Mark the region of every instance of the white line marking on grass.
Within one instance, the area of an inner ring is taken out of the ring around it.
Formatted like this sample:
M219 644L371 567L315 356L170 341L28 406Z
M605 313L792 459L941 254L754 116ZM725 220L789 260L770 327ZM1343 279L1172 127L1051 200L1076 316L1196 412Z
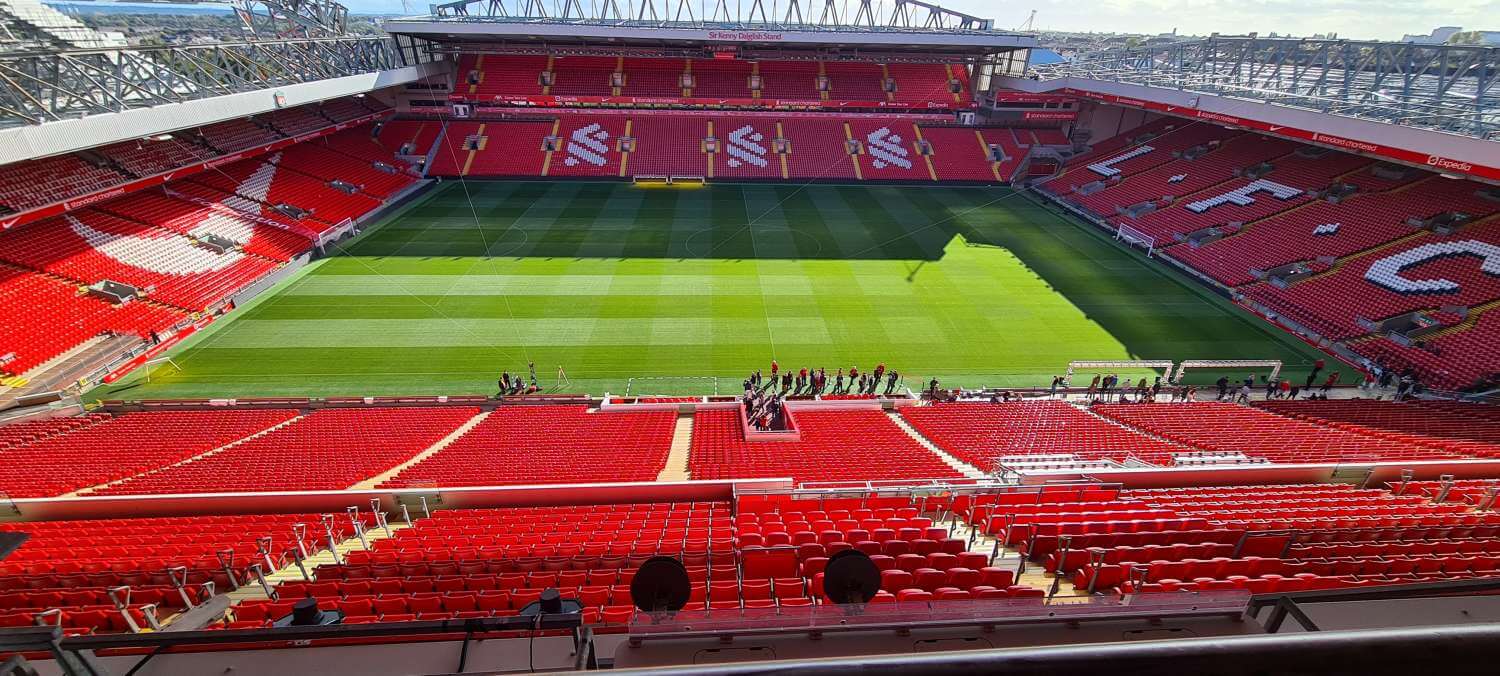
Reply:
M761 314L766 326L768 347L773 361L776 361L776 353L774 332L772 328L764 286L760 282L761 273L760 260L756 250L755 237L755 229L751 226L749 210L749 201L746 197L744 189L742 188L738 191L741 198L742 209L747 220L746 228L748 229L752 248L752 259L755 265L756 273L756 281L762 303ZM767 210L767 215L772 210ZM780 203L774 209L779 208Z

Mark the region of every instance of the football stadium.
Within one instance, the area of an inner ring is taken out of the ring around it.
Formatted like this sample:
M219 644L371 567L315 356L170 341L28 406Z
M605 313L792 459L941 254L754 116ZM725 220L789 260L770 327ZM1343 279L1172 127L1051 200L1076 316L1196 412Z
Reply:
M714 3L455 0L362 25L332 0L230 0L221 21L169 18L198 32L141 35L38 0L0 0L0 605L0 676L332 673L384 676L613 670L632 673L1148 673L1384 673L1442 666L1481 674L1500 628L1500 46L1223 35L1110 39L1019 29L921 0Z

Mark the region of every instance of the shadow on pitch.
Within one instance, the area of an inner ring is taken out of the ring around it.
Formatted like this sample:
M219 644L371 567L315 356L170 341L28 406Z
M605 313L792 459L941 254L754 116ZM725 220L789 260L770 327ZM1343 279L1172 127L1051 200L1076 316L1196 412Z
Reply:
M349 256L448 259L472 257L566 259L781 260L940 260L948 243L965 228L953 213L1008 193L995 189L939 189L906 186L762 185L724 185L688 191L638 189L623 183L519 183L470 181L467 188L451 182L436 188L430 197L395 221L371 232L340 253Z

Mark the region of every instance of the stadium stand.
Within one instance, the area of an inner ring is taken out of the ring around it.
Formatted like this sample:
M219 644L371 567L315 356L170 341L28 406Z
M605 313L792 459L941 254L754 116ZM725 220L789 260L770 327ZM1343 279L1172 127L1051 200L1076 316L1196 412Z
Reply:
M464 54L459 61L457 93L474 102L514 96L629 96L675 98L679 97L847 102L896 102L952 108L962 103L962 97L950 90L950 81L957 81L962 92L968 91L967 71L944 64L880 63L851 61L646 58L578 55L541 56ZM681 88L683 74L691 74L693 87ZM819 90L819 77L827 77L827 91ZM621 73L622 86L614 86L614 73ZM543 73L551 73L551 85L543 83ZM890 78L895 88L887 92L886 79ZM759 89L753 88L753 78L759 78Z
M1426 219L1442 211L1475 209L1478 214L1486 215L1500 207L1477 203L1473 195L1478 185L1464 181L1447 181L1433 176L1387 192L1359 193L1337 203L1321 200L1249 224L1234 235L1196 248L1176 248L1170 254L1229 285L1243 285L1255 281L1251 269L1267 270L1292 262L1315 260L1321 257L1342 258L1412 234L1407 218ZM1351 226L1331 232L1319 229L1323 224L1347 224ZM1270 203L1279 202L1268 195L1261 195L1256 200ZM1281 203L1287 207L1303 201L1294 200ZM1270 176L1274 181L1278 178L1275 171ZM1141 221L1151 221L1155 214Z
M16 422L0 427L0 450L9 449L85 427L109 419L108 415L92 414L83 416L35 419Z
M138 177L153 176L192 162L211 159L216 155L214 151L189 139L185 140L174 138L158 141L149 139L123 142L101 147L96 151L116 164L128 174Z
M904 498L873 498L838 502L835 507L822 500L772 496L757 501L741 500L735 523L735 538L741 561L741 586L745 607L776 605L782 607L827 603L824 587L824 572L830 557L851 548L866 553L881 572L881 588L871 603L1043 597L1044 591L1016 583L1013 570L994 566L993 555L969 550L969 541L952 535Z
M455 91L480 100L508 94L515 95L535 95L544 93L540 75L549 67L552 59L545 56L507 56L466 54L461 57L456 73L459 80L455 87Z
M655 555L669 555L683 561L705 586L712 579L714 601L740 603L739 578L735 563L731 512L728 503L658 503L438 511L367 550L351 552L343 564L316 568L316 581L284 583L277 589L279 600L240 603L227 628L261 627L298 598L315 597L345 612L345 623L468 618L514 615L541 596L543 589L556 588L583 603L585 623L622 623L634 616L628 587L641 563Z
M761 79L760 98L815 100L824 98L817 85L820 63L803 61L793 62L761 61L755 63L755 72ZM828 73L830 80L830 97L836 92L839 98L857 98L859 93L864 92L875 100L884 100L884 94L879 88L879 68L874 64L846 64L855 66L861 73L850 72L844 77L839 78L843 86L832 86L833 72Z
M1099 660L1087 641L1111 644L1105 653L1161 648L1129 639L1195 636L1181 654L1299 621L1312 639L1286 648L1352 640L1333 626L1311 627L1317 596L1278 593L1391 588L1382 621L1414 633L1438 604L1500 586L1500 414L1491 406L1404 400L1084 404L1060 387L1013 387L1029 370L1002 377L1006 391L959 389L979 381L984 360L899 365L913 384L932 378L931 392L801 395L789 406L789 430L752 430L715 385L693 394L687 382L723 382L720 368L756 347L737 344L735 354L683 355L687 375L664 377L606 349L565 363L583 377L527 395L465 396L467 375L407 366L309 368L329 382L268 386L299 397L251 399L252 333L167 350L359 228L350 223L406 195L425 178L524 179L473 197L462 217L522 209L561 213L553 233L529 229L557 289L507 321L548 322L601 267L621 274L671 272L666 255L569 246L589 237L588 221L630 222L646 245L720 224L696 224L734 201L777 192L751 189L605 191L553 182L671 178L796 184L797 201L781 214L814 230L822 278L861 289L893 344L892 364L939 337L950 318L914 322L899 304L994 268L997 288L1035 284L1097 332L1106 352L1071 359L1137 358L1153 351L1152 318L1121 310L1135 256L1089 256L1100 251L1018 217L1044 215L1029 203L986 224L947 221L1030 190L879 190L860 210L858 188L817 189L842 200L827 208L807 182L1006 183L1041 177L1034 187L1105 231L1126 225L1154 240L1151 255L1198 273L1192 281L1303 334L1312 349L1290 341L1226 340L1224 345L1271 345L1266 360L1299 380L1325 349L1347 384L1359 367L1416 372L1431 387L1500 384L1500 191L1457 176L1470 160L1423 149L1389 164L1364 125L1410 101L1333 114L1270 101L1237 119L1193 85L1162 88L1186 64L1154 61L1151 75L1109 95L1081 77L1049 90L1052 72L1040 58L1049 37L934 7L926 27L824 18L784 39L763 21L700 22L690 39L652 32L644 13L634 19L483 16L479 7L435 6L433 22L466 34L346 40L399 59L373 68L386 89L131 140L98 136L104 146L0 167L0 629L55 626L67 635L144 634L65 641L57 649L123 645L81 655L132 672L196 673L244 647L286 673L365 668L384 676L457 657L459 672L653 667L701 641L697 661L798 660L838 650L926 662L971 660L994 637L1055 656ZM653 556L680 560L690 581L684 612L638 616L631 594L642 565ZM879 572L878 607L822 608L832 556L861 551ZM17 390L42 368L93 355L88 380L110 387L23 411ZM798 275L797 246L701 260L714 274ZM864 350L857 322L819 321L804 345L775 322L773 353L788 362L835 333L832 351ZM798 329L811 310L800 276L761 287L761 309ZM442 376L415 390L452 396L315 397L362 375L389 380ZM347 625L447 621L438 628L416 626L275 629L306 597ZM578 601L584 626L549 610L525 626L488 620L530 615L546 589ZM421 276L421 245L339 283L362 285L385 271ZM401 254L410 234L398 225L361 240L352 255ZM484 322L509 304L453 288L447 302ZM1408 151L1435 122L1406 116L1384 150ZM1246 130L1317 119L1313 145ZM113 306L88 285L118 281L141 289L136 299ZM216 380L214 358L181 359L214 346L247 373ZM1457 110L1470 72L1452 78L1429 105ZM723 292L695 276L673 278L675 296ZM1051 348L1101 344L1058 323ZM264 109L249 94L196 122ZM1172 54L1195 40L1146 41L1134 54ZM625 393L601 400L571 393L629 379ZM169 391L224 399L117 401ZM676 347L679 326L651 325L654 342ZM331 330L291 345L316 358ZM275 324L275 301L259 306L250 326ZM294 94L335 91L315 81L284 85ZM1152 119L1085 147L1095 132ZM1050 318L978 311L1052 328ZM1201 384L1214 362L1181 364ZM1373 57L1357 67L1384 78L1388 66ZM1469 115L1441 115L1446 129L1465 129ZM681 220L649 233L664 207ZM1089 66L1089 54L1068 49L1069 68ZM709 329L744 334L739 316ZM438 199L410 211L442 218ZM366 309L373 323L390 320L390 307ZM1362 54L1389 54L1379 43L1358 42Z
M239 119L218 123L204 127L199 131L205 143L222 153L227 154L266 145L283 137L272 128L251 119Z
M309 249L312 245L308 239L292 232L248 218L245 214L221 205L207 206L174 197L155 189L133 193L127 197L100 204L93 208L122 218L157 226L186 236L195 238L210 234L238 243L245 252L278 261L287 261Z
M266 118L273 128L286 137L294 137L315 131L329 125L331 121L319 113L316 106L305 106L301 107L283 109L271 112Z
M883 70L879 63L856 63L856 61L826 61L823 65L823 72L828 78L828 96L843 100L889 100L885 93Z
M931 145L933 152L931 158L940 180L955 181L974 181L987 182L1005 180L1010 176L999 172L1000 164L991 160L991 145L999 145L998 137L1002 135L990 130L979 130L968 128L921 125L922 137ZM1020 149L1012 144L1004 148L1006 158L1016 158L1007 165L1013 168L1020 160Z
M631 133L637 140L636 150L630 154L629 165L626 169L631 175L706 175L707 159L703 151L704 140L707 136L707 118L695 116L645 116L631 116Z
M1324 401L1274 401L1256 402L1257 407L1287 416L1315 422L1324 425L1434 447L1479 457L1500 457L1500 422L1472 417L1465 412L1436 409L1416 403L1367 400L1328 400Z
M380 124L377 133L377 140L387 151L386 155L426 156L443 130L442 122L414 120L389 120Z
M1027 554L1064 575L1071 574L1074 586L1081 589L1156 592L1187 590L1247 589L1255 593L1353 587L1496 575L1500 562L1494 539L1500 515L1473 512L1459 504L1433 504L1428 498L1338 485L1307 485L1198 487L1121 491L1116 499L1099 503L1098 508L1137 508L1167 511L1172 516L1157 520L1163 527L1124 533L1112 527L1111 512L1085 512L1034 525ZM1058 534L1074 532L1068 552L1058 551ZM1007 508L997 507L992 520Z
M625 175L628 151L624 147L622 137L632 136L630 120L622 115L579 113L559 114L556 135L559 139L557 148L553 151L544 171L544 175L564 177L619 177ZM492 144L485 147L485 152L511 152L509 147ZM525 152L525 145L520 151Z
M382 170L369 162L351 161L356 153L365 150L358 144L360 136L341 136L321 139L295 145L282 152L278 163L281 167L328 181L339 181L357 189L362 193L381 200L391 197L416 181L416 177L404 172L393 170ZM368 130L350 130L356 133L364 131L364 138L368 139Z
M385 488L421 486L473 486L527 484L655 481L665 463L675 424L675 414L669 412L595 413L582 406L522 406L497 409L452 443L381 484Z
M227 193L236 193L245 198L261 202L268 206L289 205L306 214L298 220L304 224L315 223L325 224L321 229L364 214L380 205L375 198L356 192L346 192L331 186L327 181L304 174L293 169L282 169L280 162L286 153L278 152L268 156L241 161L190 177L188 181L200 183Z
M423 408L401 407L393 408L336 408L317 410L269 433L233 444L220 451L187 462L140 475L93 492L98 495L126 495L236 492L283 490L341 490L390 469L431 446L479 413L478 408L460 407Z
M1108 179L1105 189L1084 195L1075 191L1071 199L1094 213L1114 215L1117 209L1160 199L1167 194L1191 192L1195 187L1205 187L1219 181L1234 166L1238 144L1256 139L1255 135L1244 135L1213 125L1189 125L1165 132L1148 143L1084 167L1083 172L1095 180ZM1262 154L1284 152L1287 146L1274 141L1269 149L1261 149ZM1192 161L1179 155L1193 148L1201 149L1202 154ZM1171 183L1172 176L1187 176L1178 183Z
M801 410L794 413L801 441L750 441L745 438L739 410L699 410L695 413L689 468L693 479L715 479L769 477L790 477L800 482L846 480L957 477L961 474L916 442L882 412L871 410Z
M1463 455L1430 446L1418 445L1353 431L1326 427L1235 404L1215 402L1196 402L1181 404L1103 404L1093 406L1091 410L1103 416L1168 440L1209 451L1237 452L1279 463L1381 461L1459 458Z
M677 97L682 96L681 77L687 67L685 59L648 59L625 57L622 64L622 71L625 75L625 83L621 94L632 96L655 97Z
M746 98L750 96L749 80L755 66L751 63L741 60L692 60L688 66L691 70L694 85L691 90L691 96L700 98L709 97Z
M608 96L615 93L615 89L611 84L612 77L616 70L618 58L614 57L562 56L554 59L551 65L554 78L548 93L555 95L579 95Z
M95 192L109 187L125 180L125 176L113 169L88 162L74 154L0 166L0 206L10 212L18 212Z
M1041 590L1014 583L1012 571L991 567L989 555L967 551L967 541L949 536L901 498L882 508L875 500L857 501L854 509L822 510L816 501L762 500L732 516L730 503L634 504L439 511L366 551L351 552L344 564L318 567L315 582L282 583L277 601L248 601L237 606L227 628L260 627L293 599L310 596L346 612L346 623L435 619L455 619L515 615L550 586L582 602L585 623L622 623L634 617L628 589L638 566L653 555L670 555L686 564L691 586L688 610L794 607L828 603L821 586L827 556L852 547L872 551L877 564L886 570L876 602L913 601L929 598L1040 598Z
M848 121L846 125L850 138L859 143L862 151L858 157L862 177L877 180L901 180L908 181L935 180L936 175L931 169L926 157L918 151L917 142L920 137L920 132L915 122L888 123L884 121L860 118Z
M335 122L344 122L367 115L376 110L364 105L366 98L361 96L354 98L341 98L324 101L319 105L319 114Z
M1481 184L1261 136L1210 129L1213 125L1160 118L1097 143L1067 162L1062 174L1039 184L1040 189L1112 224L1127 225L1156 239L1157 250L1242 294L1260 308L1324 339L1349 341L1348 349L1392 371L1415 371L1426 384L1446 388L1470 387L1496 372L1495 360L1482 348L1495 329L1485 313L1500 297L1492 278L1474 269L1473 258L1497 243L1495 219L1500 207ZM1415 312L1430 313L1442 330L1423 335L1418 346L1384 340L1374 324ZM1408 282L1421 279L1446 280L1433 290Z
M1491 247L1500 242L1500 221L1491 221L1466 227L1451 235L1417 231L1339 260L1325 272L1283 288L1266 283L1245 289L1246 295L1269 307L1306 323L1329 338L1348 338L1369 333L1358 320L1381 320L1408 312L1452 306L1478 306L1500 298L1500 279L1484 272L1471 256L1456 255L1445 247ZM1451 285L1426 291L1419 287L1407 288L1402 280L1433 279L1447 280ZM1395 261L1399 272L1385 273L1376 265L1387 265Z
M960 102L960 96L950 90L950 79L955 78L947 64L902 64L894 63L886 66L888 75L894 82L896 89L891 94L890 99L896 101L911 102L944 101L956 103ZM967 72L960 68L961 75L957 76L962 91L968 92Z
M78 285L0 263L0 315L28 321L10 321L0 324L0 339L11 359L0 366L0 372L21 375L100 335L134 335L143 339L153 331L165 330L183 319L186 315L180 310L149 303L135 302L115 306L101 300L79 295Z
M979 130L928 126L924 119L895 116L786 116L769 114L726 116L698 113L651 114L595 113L551 113L556 120L449 121L428 173L443 176L554 176L614 178L636 176L703 176L708 174L704 146L710 124L718 147L713 160L713 176L726 178L775 179L929 181L936 180L995 182L1012 178L1027 153L1008 128L990 128ZM988 145L1004 147L1005 161L992 168ZM621 152L625 135L633 139L633 151ZM544 142L555 135L557 141L549 153ZM929 131L936 134L936 141L925 138ZM931 154L918 149L925 143ZM398 133L414 133L409 126Z
M248 567L268 559L255 557L258 539L267 536L280 546L299 546L313 554L326 546L315 536L299 541L293 524L318 521L317 514L275 514L265 515L207 516L35 522L0 524L0 532L24 532L31 536L25 547L0 562L0 627L47 625L61 626L68 635L133 631L123 614L128 612L139 629L150 629L147 614L163 622L192 604L208 601L208 581L216 591L226 592L249 580ZM108 590L124 585L130 598L124 612L118 609ZM268 554L269 560L279 566L288 562L284 549ZM346 536L350 525L333 523L337 535ZM227 568L219 557L226 550L234 552ZM167 569L184 567L176 583Z
M1380 337L1374 337L1361 341L1351 341L1350 349L1397 373L1411 370L1433 386L1457 389L1472 388L1476 391L1492 390L1496 373L1500 373L1500 356L1493 348L1500 340L1500 313L1493 311L1500 303L1492 301L1471 312L1473 316L1422 339L1421 345L1403 346Z
M13 265L64 277L84 285L106 280L125 283L147 291L150 300L189 310L202 310L276 267L274 262L230 252L219 253L195 246L187 237L171 231L124 220L99 211L82 210L29 225L0 237L0 259Z
M1387 488L1396 495L1418 496L1437 502L1467 504L1482 508L1489 506L1491 491L1500 491L1500 479L1485 478L1483 479L1459 479L1448 481L1415 480L1389 483Z
M261 167L262 174L254 184L254 189L243 187L251 193L250 197L223 190L192 180L176 181L163 188L170 195L216 211L229 210L260 221L269 221L275 227L282 227L310 239L328 228L328 224L312 218L296 218L277 209L275 204L269 204L263 201L270 184L263 178L278 169L275 165L267 164Z
M1106 460L1120 464L1133 459L1157 465L1172 465L1174 453L1192 454L1193 448L1141 434L1062 401L1042 400L1016 403L946 403L902 409L902 416L919 432L938 446L974 467L987 470L1006 462L1025 464L1029 462L1064 467L1088 461Z
M713 155L713 175L727 179L779 179L783 177L783 167L787 157L777 152L775 145L780 133L781 126L773 116L716 116L710 119L714 136L719 144L719 151Z
M56 435L7 449L5 462L0 464L0 491L14 497L42 497L59 495L126 478L200 455L293 419L297 415L295 410L268 410L149 412L124 414L62 435Z

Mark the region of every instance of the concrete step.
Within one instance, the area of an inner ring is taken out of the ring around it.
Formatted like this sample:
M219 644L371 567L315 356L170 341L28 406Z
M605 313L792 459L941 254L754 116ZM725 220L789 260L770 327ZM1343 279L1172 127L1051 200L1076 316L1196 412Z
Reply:
M235 604L248 600L268 598L264 590L257 581L251 580L244 583L240 588L225 595ZM273 588L284 582L304 581L302 572L294 562L265 576L267 581ZM372 528L366 531L365 540L372 550L376 542L393 537L402 530L412 527L404 523L389 523L390 536L381 528ZM325 548L316 554L307 558L303 564L309 576L315 580L315 569L321 565L332 565L336 563L333 552ZM339 543L336 548L339 555L337 560L342 561L349 552L364 549L365 545L357 535Z
M693 413L679 413L669 453L664 467L657 478L658 482L677 481L686 481L690 479L689 461L693 434L694 418Z
M980 479L988 477L986 473L958 459L936 445L916 430L897 411L887 411L887 414L894 423L920 444L936 455L956 471L971 479Z
M378 475L350 486L348 490L365 490L372 489L393 478L406 469L436 454L470 431L490 415L493 411L486 411L478 414L428 448L402 463Z

